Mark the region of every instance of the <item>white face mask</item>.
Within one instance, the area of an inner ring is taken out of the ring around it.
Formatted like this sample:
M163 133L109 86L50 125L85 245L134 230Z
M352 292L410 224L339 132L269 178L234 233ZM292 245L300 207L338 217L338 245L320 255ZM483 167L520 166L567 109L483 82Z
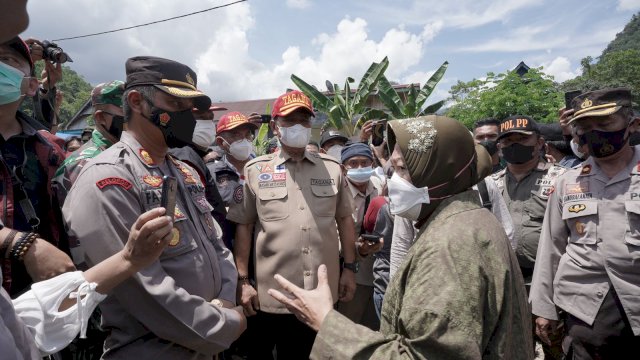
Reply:
M193 143L201 147L206 148L212 145L216 137L215 126L212 120L197 120L196 124L192 138Z
M327 151L327 155L331 156L338 160L339 161L341 161L341 152L344 146L335 144L337 145L335 145L331 146Z
M570 142L570 146L574 155L578 157L579 159L584 160L588 157L588 154L587 154L580 152L579 147L579 145L572 139Z
M309 142L311 134L311 128L307 128L300 124L289 127L282 127L278 126L280 133L280 141L285 145L294 148L305 148Z
M240 161L246 160L250 155L253 149L253 144L247 139L243 139L234 142L229 145L229 154L234 158Z
M373 173L373 168L370 166L366 167L353 169L349 169L346 176L354 183L361 184L369 182L370 178Z
M388 187L388 194L390 201L390 213L413 221L417 221L423 204L430 204L430 199L428 189L427 187L417 188L413 185L401 177L396 173L394 173L387 183Z

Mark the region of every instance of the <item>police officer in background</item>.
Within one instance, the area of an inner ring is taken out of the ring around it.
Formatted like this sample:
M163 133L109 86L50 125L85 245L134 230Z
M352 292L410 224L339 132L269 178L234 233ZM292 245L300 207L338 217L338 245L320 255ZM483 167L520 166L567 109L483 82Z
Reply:
M340 161L341 157L341 152L344 147L349 139L341 132L337 130L328 130L322 133L319 144L320 146L320 152L324 153Z
M492 175L504 199L512 219L514 231L512 243L526 286L530 284L534 268L543 219L549 196L554 190L555 179L567 169L548 162L542 157L544 149L544 138L540 135L538 125L530 116L513 116L505 119L500 124L500 133L498 139L498 146L507 164L506 168ZM561 355L561 350L556 342L552 348L543 342L543 350L545 354L545 359L559 359Z
M507 167L492 176L503 196L513 221L514 229L514 243L516 247L516 254L526 285L530 282L533 271L543 218L548 198L552 192L555 179L567 169L546 162L541 156L544 145L544 139L540 136L537 123L529 116L512 116L503 120L500 125L500 133L498 137L498 146L504 159L507 163Z
M209 359L229 346L245 330L246 320L240 307L235 307L236 272L231 254L222 243L218 225L211 216L212 207L206 200L204 187L196 170L167 154L170 147L181 147L190 142L195 124L192 108L206 109L212 101L196 88L196 75L189 67L171 60L147 56L129 58L126 63L126 82L124 98L124 110L129 129L121 135L121 140L89 162L81 172L68 195L63 210L70 236L75 240L82 239L87 264L91 266L110 256L121 248L131 225L141 213L160 205L163 176L173 176L177 181L176 204L172 239L158 260L123 283L110 294L101 305L103 326L109 333L104 348L104 359L120 358L189 359Z
M309 98L300 91L293 91L277 97L272 110L271 129L282 145L281 151L251 160L244 168L245 181L242 204L232 203L226 220L237 222L234 250L238 272L238 299L247 315L256 317L250 320L249 330L253 335L249 355L250 359L272 359L274 345L279 359L308 359L316 333L300 322L280 303L267 294L268 288L277 287L274 275L280 272L301 288L312 289L317 285L316 272L320 264L327 264L329 284L335 300L350 301L355 291L355 234L351 196L339 162L331 157L306 151L311 133L311 118L314 114ZM255 263L256 283L249 282L249 261L252 244ZM339 267L339 241L342 247L345 264L341 274Z
M573 116L570 121L579 140L587 145L590 157L578 167L570 170L559 178L551 195L544 222L530 296L533 313L538 316L536 323L538 336L546 340L557 331L559 319L558 308L565 311L567 336L562 344L571 359L635 359L640 344L640 268L637 261L640 256L640 147L628 145L630 134L639 131L640 117L634 116L631 106L631 94L628 89L618 88L588 92L577 97L572 101Z

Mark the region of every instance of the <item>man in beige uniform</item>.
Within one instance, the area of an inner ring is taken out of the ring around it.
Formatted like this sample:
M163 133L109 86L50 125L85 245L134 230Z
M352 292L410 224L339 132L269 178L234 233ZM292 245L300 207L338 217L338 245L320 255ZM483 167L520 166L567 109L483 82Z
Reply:
M310 137L311 117L313 113L310 100L300 91L293 91L280 96L273 105L271 128L282 144L280 152L259 157L247 163L244 169L245 180L243 203L231 205L227 219L237 223L234 251L239 274L238 297L247 315L258 315L250 320L249 331L254 334L249 359L270 359L275 345L279 359L308 359L316 333L301 323L280 303L267 294L267 289L278 286L273 277L276 273L284 274L301 288L312 289L317 285L316 271L320 264L327 264L330 287L335 299L350 300L355 290L355 274L347 268L340 273L339 264L338 231L346 266L355 266L355 244L350 193L338 161L326 155L309 153L305 149ZM252 243L256 277L255 289L248 280L248 265Z
M182 146L190 140L196 123L191 108L209 108L211 99L196 89L196 74L185 65L166 59L151 57L137 57L126 60L127 79L124 100L125 116L129 126L118 142L88 163L77 178L64 204L63 213L72 239L82 239L87 264L91 266L114 254L123 246L121 239L127 239L128 230L139 214L160 205L163 174L177 178L177 203L174 215L173 238L156 262L116 288L101 305L103 327L110 332L104 345L106 359L208 359L229 346L244 330L246 321L240 307L234 307L237 274L231 254L222 243L219 227L211 215L211 205L206 201L203 183L194 169L167 154L168 147Z
M588 146L590 158L578 167L570 170L558 179L546 212L530 296L533 313L540 317L536 320L537 330L543 340L556 329L559 318L557 307L566 312L567 335L562 348L573 353L572 359L637 359L640 346L640 226L640 146L630 147L628 140L631 133L638 131L640 120L631 110L631 92L626 89L605 89L581 94L571 102L575 112L570 121L580 142Z
M373 154L370 147L366 144L357 142L347 145L341 151L341 161L346 171L347 183L354 205L353 214L355 229L355 236L358 240L356 244L356 252L359 266L356 275L356 289L353 300L346 302L340 302L337 310L354 322L368 327L374 330L378 330L379 322L373 301L373 265L374 259L372 254L382 248L382 243L364 241L360 236L365 234L362 223L366 211L371 200L378 196L382 191L382 182L377 176L373 176Z

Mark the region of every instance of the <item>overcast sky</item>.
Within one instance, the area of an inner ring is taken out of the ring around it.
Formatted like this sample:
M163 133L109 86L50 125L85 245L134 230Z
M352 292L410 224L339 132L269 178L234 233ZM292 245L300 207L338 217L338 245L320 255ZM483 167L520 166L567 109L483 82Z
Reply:
M139 55L155 55L180 61L192 67L198 74L198 85L216 101L232 101L276 97L286 89L295 87L289 77L293 73L324 90L326 78L342 85L348 75L358 80L371 63L388 56L391 63L386 74L389 79L402 83L417 82L424 83L445 59L451 64L430 103L445 97L452 84L484 76L488 71L501 72L514 67L523 60L532 67L542 66L560 82L579 74L580 59L588 55L596 57L640 8L640 0L385 0L250 0L243 3L181 19L117 33L58 42L75 60L70 66L94 85L108 80L125 78L124 63L128 57ZM126 1L49 0L28 2L31 25L22 35L45 39L54 39L108 30L157 20L225 4L233 0L166 0Z

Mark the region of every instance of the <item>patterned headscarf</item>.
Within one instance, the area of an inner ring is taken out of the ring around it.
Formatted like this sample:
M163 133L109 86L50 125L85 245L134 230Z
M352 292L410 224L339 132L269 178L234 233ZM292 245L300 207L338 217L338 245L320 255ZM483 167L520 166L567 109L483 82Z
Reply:
M490 172L490 161L486 162L486 152L480 153L482 161L478 161L475 142L467 129L457 120L442 116L431 115L422 117L388 121L388 143L391 150L398 144L402 153L413 184L417 187L428 187L431 198L438 198L447 197L467 190ZM478 165L482 166L479 170Z

